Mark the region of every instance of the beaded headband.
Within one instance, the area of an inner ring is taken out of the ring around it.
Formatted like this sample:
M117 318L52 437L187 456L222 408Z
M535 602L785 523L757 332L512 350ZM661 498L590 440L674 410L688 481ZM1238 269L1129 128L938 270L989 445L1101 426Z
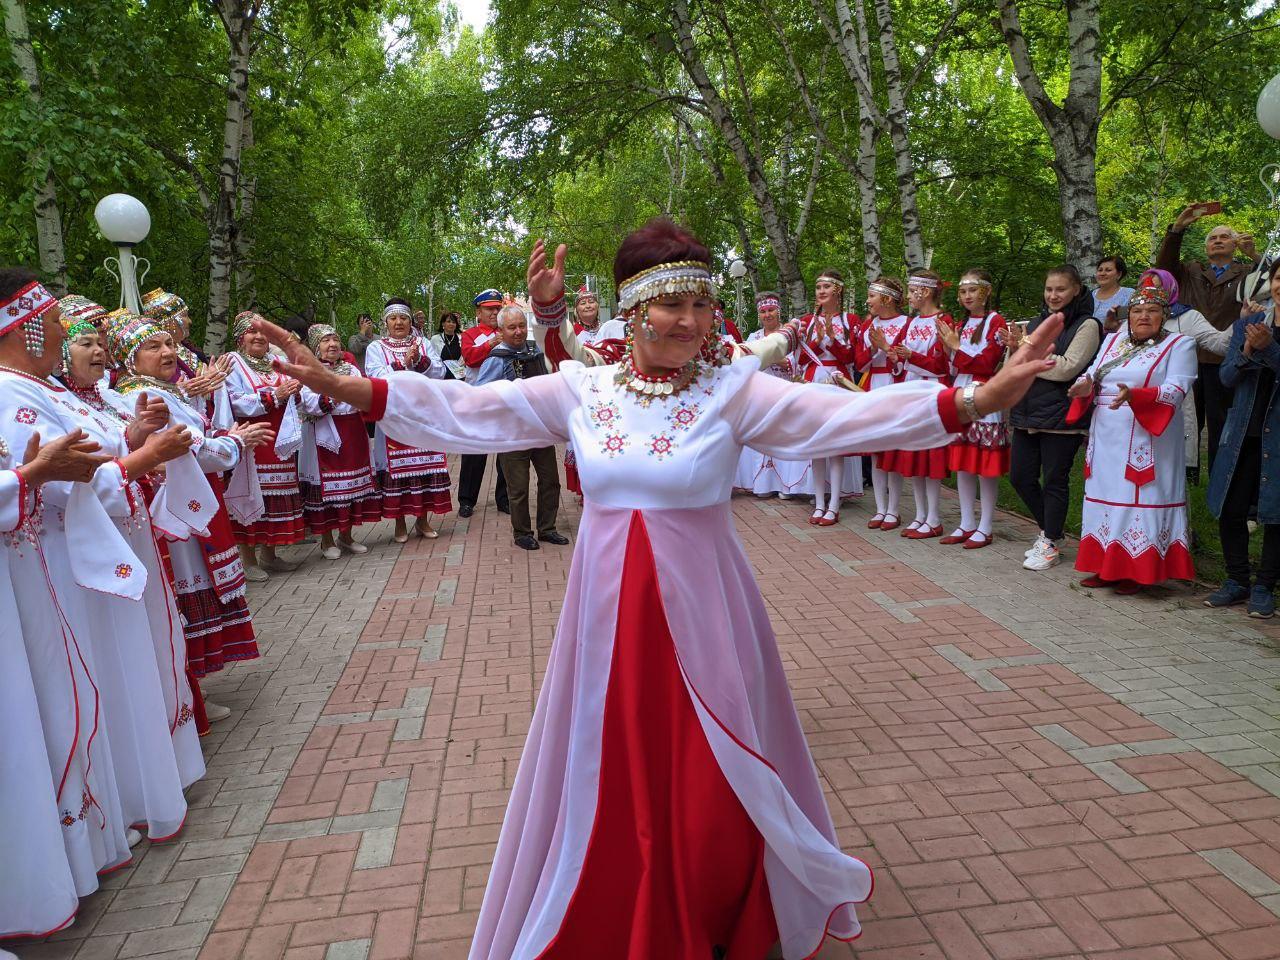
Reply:
M167 292L160 287L147 293L142 299L142 315L159 322L167 327L169 321L175 318L187 306L184 300L175 294Z
M576 301L581 302L586 299L597 300L598 302L598 295L597 291L589 289L585 284L578 289L576 296Z
M774 296L765 296L760 298L756 302L757 310L780 309L780 300Z
M46 312L57 304L57 299L38 281L33 281L15 292L10 298L0 305L0 336L7 334L18 326L39 318Z
M939 281L929 277L919 276L913 275L908 278L908 285L923 287L931 289L938 289L939 285Z
M161 325L152 318L131 313L123 307L108 314L103 323L102 327L106 342L107 349L117 364L122 365L132 372L134 356L141 345L150 339L169 334Z
M408 305L400 303L387 304L382 313L382 318L384 321L393 316L398 315L412 318L412 311Z
M884 284L874 282L869 285L868 292L875 292L890 297L896 302L900 302L902 298L902 293L895 289Z
M960 281L959 286L962 288L966 286L978 286L988 288L992 287L992 283L986 279L974 277L966 277Z
M320 342L326 337L332 335L337 335L337 331L333 326L326 324L314 324L308 328L307 335L307 342L312 352L318 355Z
M702 294L713 297L717 295L717 289L710 272L709 265L703 262L690 260L659 264L641 271L621 283L618 288L619 310L627 311L642 303L662 296L676 294Z
M825 280L841 288L845 287L845 282L838 278L829 274L824 273L818 275L815 279L815 283L821 280Z
M63 326L67 327L68 322L85 322L95 326L100 325L107 316L109 311L97 303L79 295L69 295L61 298L58 302L62 312Z

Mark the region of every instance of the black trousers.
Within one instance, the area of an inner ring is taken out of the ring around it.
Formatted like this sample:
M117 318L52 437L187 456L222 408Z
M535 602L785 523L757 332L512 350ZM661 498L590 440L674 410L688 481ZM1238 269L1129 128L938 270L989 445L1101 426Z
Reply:
M1219 374L1220 366L1216 364L1199 363L1198 376L1193 389L1198 428L1202 432L1207 431L1207 469L1201 472L1207 475L1211 471L1226 418L1233 399L1233 392L1222 384Z
M462 455L459 474L458 493L459 506L467 505L475 508L488 459L487 455L476 455ZM495 462L496 475L495 488L495 499L497 506L504 509L509 506L508 494L505 479L499 462Z
M1249 533L1247 523L1258 497L1261 473L1261 440L1257 437L1245 437L1242 441L1240 452L1219 520L1219 531L1225 566L1229 578L1244 586L1248 586L1252 583L1249 552ZM1256 584L1273 590L1280 575L1280 525L1266 524L1263 529L1261 562L1256 575Z
M521 451L507 452L498 455L498 462L503 474L509 478L510 507L513 535L517 537L532 535L534 531L531 525L529 503L530 468L536 473L538 489L536 511L537 535L543 537L555 533L560 497L560 488L555 447L544 447Z
M1012 486L1029 509L1047 538L1058 542L1064 535L1064 526L1070 500L1070 476L1076 455L1085 437L1081 434L1058 434L1014 429L1012 438L1010 480Z

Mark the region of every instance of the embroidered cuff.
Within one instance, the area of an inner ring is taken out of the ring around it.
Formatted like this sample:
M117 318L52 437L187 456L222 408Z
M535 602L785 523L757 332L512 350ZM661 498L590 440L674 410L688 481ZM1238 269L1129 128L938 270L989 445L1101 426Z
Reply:
M966 425L961 421L957 403L957 388L947 388L937 393L938 412L945 430L950 433L959 433L963 431Z
M389 384L385 379L375 378L370 378L372 390L371 407L365 414L365 419L372 422L380 421L385 415L389 392Z
M567 316L567 305L566 298L562 295L555 301L549 304L542 304L535 300L532 303L533 314L538 325L550 328L558 328Z
M127 469L124 464L120 459L116 458L111 461L118 469L121 475L121 487L127 489L130 480Z
M788 345L787 352L792 354L799 348L801 336L800 322L797 320L792 320L778 329L785 336Z

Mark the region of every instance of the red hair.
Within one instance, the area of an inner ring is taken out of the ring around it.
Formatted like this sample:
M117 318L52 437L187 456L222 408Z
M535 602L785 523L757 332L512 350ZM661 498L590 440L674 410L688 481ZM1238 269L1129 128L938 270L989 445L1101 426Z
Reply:
M615 257L613 272L615 286L620 286L624 282L642 271L660 264L678 261L698 261L710 265L710 252L692 233L665 217L656 217L626 236L621 244Z

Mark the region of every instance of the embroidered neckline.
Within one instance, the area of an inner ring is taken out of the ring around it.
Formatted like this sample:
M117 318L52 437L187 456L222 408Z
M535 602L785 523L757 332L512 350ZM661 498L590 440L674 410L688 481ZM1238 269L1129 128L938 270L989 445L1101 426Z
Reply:
M6 372L31 381L50 390L52 392L59 393L66 392L65 388L59 386L45 379L38 377L32 374L0 363L0 372Z

